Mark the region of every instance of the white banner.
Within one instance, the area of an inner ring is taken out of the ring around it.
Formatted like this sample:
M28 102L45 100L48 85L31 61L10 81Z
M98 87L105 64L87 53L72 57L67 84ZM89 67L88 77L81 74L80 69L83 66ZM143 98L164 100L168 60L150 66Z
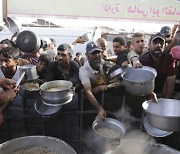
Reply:
M119 20L122 19L131 21L133 20L165 22L173 22L178 23L180 20L180 0L7 0L7 12L8 16L23 16L28 17L26 16L37 17L51 17L51 16L63 18L82 18L105 19Z

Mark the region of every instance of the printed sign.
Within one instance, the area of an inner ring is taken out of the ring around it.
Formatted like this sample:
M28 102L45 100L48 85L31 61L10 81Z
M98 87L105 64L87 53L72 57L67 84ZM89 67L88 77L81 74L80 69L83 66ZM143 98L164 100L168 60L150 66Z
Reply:
M7 14L10 16L25 16L48 17L52 17L50 16L65 18L84 18L89 19L87 18L100 19L108 19L117 20L123 19L132 21L133 20L153 21L174 22L179 23L180 19L180 0L90 0L33 0L25 0L21 1L17 0L7 0Z

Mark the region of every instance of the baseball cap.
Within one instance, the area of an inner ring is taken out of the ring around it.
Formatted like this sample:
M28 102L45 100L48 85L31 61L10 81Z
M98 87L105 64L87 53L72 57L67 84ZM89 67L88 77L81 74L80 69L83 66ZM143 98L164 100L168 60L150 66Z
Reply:
M150 43L154 41L154 40L158 38L159 39L163 40L165 43L165 39L163 35L160 35L162 34L158 32L158 33L155 34L151 36L149 43L150 41Z
M61 44L60 44L57 49L58 50L62 51L66 50L70 53L73 54L73 51L70 45L65 43Z
M169 26L165 26L161 28L160 32L163 36L168 37L171 35L171 28Z
M89 53L93 53L95 51L102 51L102 49L98 46L97 45L95 42L89 42L86 46L86 52Z

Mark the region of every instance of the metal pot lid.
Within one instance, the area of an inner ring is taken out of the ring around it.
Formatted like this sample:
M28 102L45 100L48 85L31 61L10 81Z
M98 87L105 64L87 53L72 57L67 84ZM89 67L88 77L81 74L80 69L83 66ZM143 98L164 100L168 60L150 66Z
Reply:
M52 106L44 104L40 98L34 103L35 110L40 114L44 116L47 116L52 115L58 112L62 107L61 105L56 106Z
M120 74L124 71L123 70L122 68L119 68L113 71L113 72L109 74L109 78L111 79L119 75L122 75Z
M143 121L144 127L148 133L152 136L157 137L165 137L172 134L173 132L166 131L153 127L148 121L147 116L145 116Z
M28 52L30 53L37 52L38 48L37 50L37 47L40 48L40 43L41 45L40 39L34 32L26 30L27 31L23 31L18 34L17 38L16 43L20 50L24 52Z
M16 23L12 18L8 17L6 18L4 18L4 22L6 27L14 34L15 33L19 33L20 29L20 24L18 24L16 20Z

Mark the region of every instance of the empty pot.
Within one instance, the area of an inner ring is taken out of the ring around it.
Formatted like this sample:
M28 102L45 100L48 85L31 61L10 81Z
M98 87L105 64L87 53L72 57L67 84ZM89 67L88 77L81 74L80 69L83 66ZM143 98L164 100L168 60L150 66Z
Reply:
M155 84L155 78L157 74L156 70L150 67L144 66L141 68L136 68L132 67L128 68L121 74L123 79L123 84L127 92L133 95L140 96L144 96L150 94L152 92L153 92Z

